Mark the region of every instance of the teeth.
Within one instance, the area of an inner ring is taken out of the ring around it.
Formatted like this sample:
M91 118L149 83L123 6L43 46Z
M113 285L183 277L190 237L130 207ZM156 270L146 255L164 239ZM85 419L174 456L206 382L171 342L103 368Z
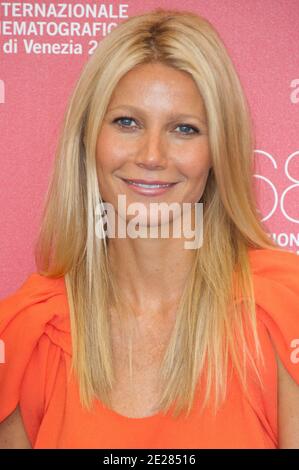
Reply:
M146 188L150 188L148 189L155 188L159 188L168 187L172 184L159 185L161 184L148 184L136 183L128 181L126 181L130 184L141 187Z

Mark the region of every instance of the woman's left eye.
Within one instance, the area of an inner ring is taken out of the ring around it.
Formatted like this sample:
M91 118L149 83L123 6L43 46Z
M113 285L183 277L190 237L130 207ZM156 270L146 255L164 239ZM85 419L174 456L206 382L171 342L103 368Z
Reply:
M196 127L185 124L182 124L176 127L178 127L190 129L194 132L189 133L191 132L183 132L183 134L188 134L186 135L191 134L198 133L199 131Z

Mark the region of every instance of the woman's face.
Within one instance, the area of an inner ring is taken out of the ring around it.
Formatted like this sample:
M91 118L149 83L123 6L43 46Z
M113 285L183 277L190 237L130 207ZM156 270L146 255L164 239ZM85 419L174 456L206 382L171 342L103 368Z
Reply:
M189 74L159 63L143 64L128 72L119 82L111 98L97 141L96 159L99 188L103 200L112 204L117 212L118 195L126 195L126 206L132 203L141 202L148 208L150 203L158 202L173 203L193 203L199 201L204 191L211 163L208 142L208 130L203 102L194 81ZM135 187L123 180L143 180L149 184L153 182L176 183L165 189Z

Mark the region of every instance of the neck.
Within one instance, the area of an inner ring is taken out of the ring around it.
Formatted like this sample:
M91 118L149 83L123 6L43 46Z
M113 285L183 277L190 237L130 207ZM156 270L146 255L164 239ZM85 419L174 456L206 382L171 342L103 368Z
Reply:
M181 295L195 256L196 250L186 249L184 246L185 239L149 239L115 238L109 240L108 247L108 256L112 271L120 290L125 296L131 304L140 314L160 312L167 309L180 299Z

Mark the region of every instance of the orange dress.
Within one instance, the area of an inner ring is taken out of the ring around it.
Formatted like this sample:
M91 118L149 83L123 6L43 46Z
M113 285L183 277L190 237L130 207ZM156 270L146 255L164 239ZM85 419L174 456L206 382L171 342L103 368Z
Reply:
M190 417L175 419L169 414L158 413L152 416L141 418L130 418L106 408L97 400L93 409L89 412L80 406L78 386L74 377L67 381L71 360L71 341L68 306L64 278L53 280L35 273L31 274L18 290L0 302L0 338L5 344L5 362L0 364L0 422L4 420L19 404L25 427L33 448L173 448L277 448L277 364L275 356L276 351L286 369L299 386L299 257L293 252L276 252L269 249L249 251L251 266L254 282L259 334L266 364L263 374L265 385L263 392L252 380L249 397L243 393L237 380L231 380L226 401L214 417L209 406L200 417L195 413L201 396L196 399Z

